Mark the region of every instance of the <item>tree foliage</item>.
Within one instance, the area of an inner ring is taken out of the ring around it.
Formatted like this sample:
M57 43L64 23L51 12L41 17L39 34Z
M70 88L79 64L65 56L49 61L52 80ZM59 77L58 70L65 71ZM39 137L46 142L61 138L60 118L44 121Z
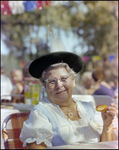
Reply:
M5 37L3 40L9 49L9 54L16 56L19 60L24 59L27 54L30 60L35 58L41 55L49 52L49 48L47 44L47 38L45 42L39 36L39 31L41 26L45 27L49 24L58 29L63 29L67 33L71 30L78 38L82 37L84 41L77 44L82 46L82 49L86 45L88 46L88 50L87 55L97 55L99 54L103 56L108 54L114 52L116 53L117 49L117 39L118 35L117 28L117 21L113 7L114 6L113 1L70 1L65 5L48 6L41 10L32 11L28 13L29 12L24 12L23 14L11 15L4 16L6 15L1 14L1 30ZM32 47L33 43L36 48L35 54L32 50ZM82 11L84 6L87 10L86 12ZM47 33L46 36L47 37Z

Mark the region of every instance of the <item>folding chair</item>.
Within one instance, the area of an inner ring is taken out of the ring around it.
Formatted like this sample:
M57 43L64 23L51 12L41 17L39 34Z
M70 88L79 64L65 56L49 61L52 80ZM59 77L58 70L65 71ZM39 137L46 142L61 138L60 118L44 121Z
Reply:
M30 112L24 112L20 113L14 113L7 116L4 120L2 124L2 133L4 144L5 149L27 149L22 146L24 144L20 141L19 137L21 130L23 126L23 122L27 119Z

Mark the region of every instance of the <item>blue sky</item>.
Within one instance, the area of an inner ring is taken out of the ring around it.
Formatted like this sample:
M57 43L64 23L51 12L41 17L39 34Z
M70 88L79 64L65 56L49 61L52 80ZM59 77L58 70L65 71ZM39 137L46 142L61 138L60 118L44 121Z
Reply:
M4 43L2 39L1 40L1 54L6 55L8 55L9 50L5 44Z

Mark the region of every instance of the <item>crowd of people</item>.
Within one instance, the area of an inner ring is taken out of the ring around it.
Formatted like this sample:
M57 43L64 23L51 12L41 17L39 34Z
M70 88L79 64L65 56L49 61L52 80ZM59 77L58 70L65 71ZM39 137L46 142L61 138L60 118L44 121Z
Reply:
M75 86L73 90L73 94L76 95L80 94L81 95L107 95L111 97L115 100L116 105L118 106L118 82L115 87L114 83L112 81L108 82L105 79L105 73L103 69L96 67L98 68L95 68L91 71L85 71L82 75L78 74L77 74L75 78L76 80ZM31 62L27 62L23 69L13 69L10 73L10 79L9 77L5 75L5 72L3 66L1 66L1 100L4 101L6 100L9 101L16 103L17 102L23 102L23 98L19 101L17 95L24 94L24 79L25 77L29 77L32 78L29 73L28 71L28 67L30 63ZM47 95L43 86L40 94L42 98L43 98L45 94L47 97Z
M109 84L105 79L105 74L103 69L96 67L98 68L95 68L91 71L85 71L82 75L80 79L79 80L79 76L78 79L74 88L73 94L90 95L107 95L113 98L113 99L117 99L118 97L118 92L117 94L118 88L118 82L115 87L115 85L111 85L110 81ZM79 82L80 80L80 84Z

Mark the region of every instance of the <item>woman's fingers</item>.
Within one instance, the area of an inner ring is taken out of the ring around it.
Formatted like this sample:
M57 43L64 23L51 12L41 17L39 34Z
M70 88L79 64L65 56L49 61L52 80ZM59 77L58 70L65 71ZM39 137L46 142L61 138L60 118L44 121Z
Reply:
M102 116L105 121L106 118L110 120L110 121L114 119L116 114L117 114L117 112L116 105L113 103L111 103L110 106L109 105L106 112L102 112Z
M108 111L108 109L105 113L109 116L109 114L112 118L113 117L117 114L116 113L115 111L110 111L112 110Z
M110 106L108 106L107 110L104 114L111 119L113 119L117 112L116 107L117 106L113 103L111 103Z
M105 114L106 116L112 120L113 118L114 120L115 114L115 113L110 111L106 111Z
M114 103L112 103L109 105L116 108L116 104Z

